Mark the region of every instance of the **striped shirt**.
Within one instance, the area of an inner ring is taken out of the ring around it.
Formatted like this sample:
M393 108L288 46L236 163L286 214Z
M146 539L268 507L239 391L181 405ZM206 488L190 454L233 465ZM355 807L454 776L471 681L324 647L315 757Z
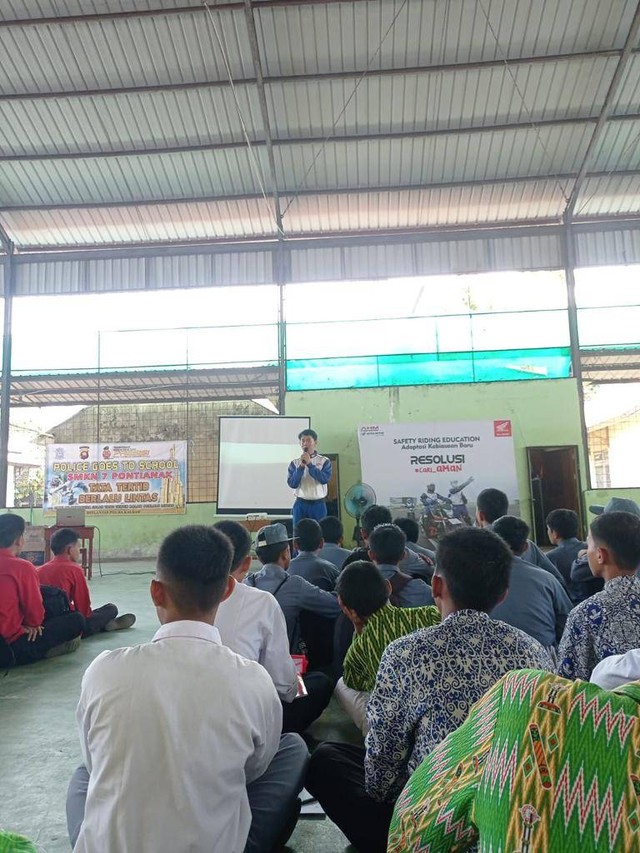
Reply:
M396 607L388 603L369 618L361 634L355 635L345 657L343 679L346 686L359 691L372 691L382 655L391 642L416 630L440 624L440 614L435 606L413 607Z

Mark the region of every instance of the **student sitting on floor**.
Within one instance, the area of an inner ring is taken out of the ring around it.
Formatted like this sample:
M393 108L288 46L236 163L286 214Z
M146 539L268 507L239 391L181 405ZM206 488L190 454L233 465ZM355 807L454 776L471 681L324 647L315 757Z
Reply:
M417 607L433 604L433 598L430 586L425 580L414 578L402 571L399 565L405 558L406 552L406 536L396 524L380 524L368 535L369 558L373 560L380 570L383 576L390 582L391 590L390 599L393 604L400 607Z
M344 547L344 527L340 519L334 516L327 516L319 521L324 541L324 545L319 554L321 558L330 562L340 571L345 561L350 555L351 551Z
M432 626L440 623L440 614L435 606L408 608L395 607L388 601L392 586L372 562L358 561L346 567L339 577L336 590L342 611L353 623L355 634L344 660L343 675L336 684L335 696L356 725L366 734L366 707L370 692L373 688L383 652L391 642L418 629Z
M571 568L579 553L586 548L586 543L577 538L579 523L578 516L573 510L565 509L557 509L552 511L547 515L546 522L548 538L555 547L546 554L547 558L555 565L562 574L566 585L570 592L571 578Z
M341 612L336 597L330 593L320 589L299 576L289 574L288 570L291 562L290 539L284 524L277 523L261 528L256 535L256 553L263 569L244 580L246 584L271 593L282 609L286 620L291 654L299 653L301 639L305 643L312 667L331 659L335 618ZM305 618L308 613L313 619Z
M68 829L75 853L140 853L144 851L234 853L269 853L294 827L308 754L300 735L282 734L282 706L268 673L257 663L246 660L222 645L214 624L218 603L234 589L229 573L233 550L229 539L215 528L193 525L172 531L161 544L150 592L161 626L150 643L106 652L95 659L84 674L77 714L84 765L76 770L70 784L67 801Z
M491 527L496 520L509 514L509 500L506 493L494 488L488 488L481 491L476 498L476 524L481 527ZM526 562L533 564L554 576L564 588L565 582L563 576L556 567L533 541L527 539L527 545L522 557Z
M51 551L55 557L37 569L38 579L41 585L54 586L63 591L68 597L72 609L85 617L84 637L104 631L108 632L131 628L136 620L135 614L128 613L118 616L118 607L110 603L96 609L92 609L88 585L80 565L81 559L78 534L70 528L63 528L56 531L51 538Z
M507 594L511 555L505 543L492 531L466 527L445 535L439 544L437 569L433 579L433 594L442 618L442 624L416 631L391 643L383 654L374 687L367 707L368 731L365 748L343 743L325 743L317 748L310 761L306 787L319 801L328 815L356 848L365 853L386 852L387 834L395 800L411 773L445 736L463 722L473 704L509 670L522 668L551 669L552 662L545 648L523 632L488 616L498 601Z
M307 695L296 698L298 690L297 670L290 655L286 624L282 609L271 593L243 584L251 564L251 537L245 527L233 520L224 520L213 525L229 538L234 550L231 572L234 582L232 594L219 604L214 626L219 630L223 644L247 659L259 662L270 675L283 704L283 732L303 732L326 709L332 694L332 681L322 672L310 672L303 677Z
M397 802L389 835L388 853L412 851L530 851L534 853L627 853L638 850L638 794L637 771L640 748L640 682L635 682L610 693L584 681L571 682L543 672L515 672L508 674L475 705L465 723L442 742L414 772Z
M330 561L322 559L319 555L324 543L321 526L315 519L303 518L294 526L294 545L298 552L297 556L292 559L289 568L289 575L298 575L319 588L330 592L334 590L339 571Z
M435 567L435 552L418 544L420 533L418 522L413 519L405 517L395 517L392 522L404 532L406 539L406 546L405 557L401 563L401 570L414 577L423 577L430 585Z
M504 516L494 522L493 529L506 543L512 552L510 581L508 595L491 613L492 617L519 628L537 640L554 654L563 632L567 618L572 606L570 599L561 585L552 575L525 561L522 556L527 549L527 539L529 528L525 521L514 516Z
M0 516L0 636L5 642L0 644L0 666L31 663L46 658L74 651L78 648L85 620L81 614L72 612L46 619L43 601L37 574L33 564L16 556L21 552L24 540L25 520L18 515L7 513Z
M625 653L640 646L640 579L636 573L640 560L640 516L624 511L601 514L592 522L587 540L588 546L587 557L593 575L604 579L604 589L577 605L568 617L564 633L558 651L558 673L567 678L588 680L595 666L610 655Z

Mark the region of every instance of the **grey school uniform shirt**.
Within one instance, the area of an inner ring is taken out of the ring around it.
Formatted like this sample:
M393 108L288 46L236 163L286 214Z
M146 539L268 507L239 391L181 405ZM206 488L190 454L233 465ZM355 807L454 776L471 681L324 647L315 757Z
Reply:
M259 572L246 578L244 583L274 594L284 614L291 649L294 654L300 641L299 616L302 609L330 619L335 618L341 611L336 597L330 593L320 589L299 576L290 574L277 564L266 564Z
M298 575L319 588L330 592L334 589L339 572L333 563L321 558L313 552L301 551L291 562L289 568L290 575Z
M548 573L518 557L513 556L509 589L506 599L491 612L491 617L505 622L524 631L548 648L556 645L562 636L567 617L572 607L571 602L560 583Z

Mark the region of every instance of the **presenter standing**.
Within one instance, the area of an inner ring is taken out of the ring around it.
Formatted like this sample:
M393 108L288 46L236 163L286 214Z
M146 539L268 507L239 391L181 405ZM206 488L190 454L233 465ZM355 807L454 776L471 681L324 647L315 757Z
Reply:
M319 521L327 515L327 510L326 506L327 486L332 474L331 461L326 457L318 454L316 447L318 438L317 433L311 429L305 429L299 433L298 437L302 450L301 456L291 461L288 468L287 485L294 490L295 499L292 510L293 521L294 527L301 518L311 518Z

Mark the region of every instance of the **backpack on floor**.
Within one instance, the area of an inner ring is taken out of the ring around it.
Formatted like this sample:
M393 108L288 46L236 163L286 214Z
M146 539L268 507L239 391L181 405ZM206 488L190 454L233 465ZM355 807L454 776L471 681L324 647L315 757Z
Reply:
M41 591L45 613L44 621L61 616L71 611L69 599L64 591L54 586L46 585L41 585Z

